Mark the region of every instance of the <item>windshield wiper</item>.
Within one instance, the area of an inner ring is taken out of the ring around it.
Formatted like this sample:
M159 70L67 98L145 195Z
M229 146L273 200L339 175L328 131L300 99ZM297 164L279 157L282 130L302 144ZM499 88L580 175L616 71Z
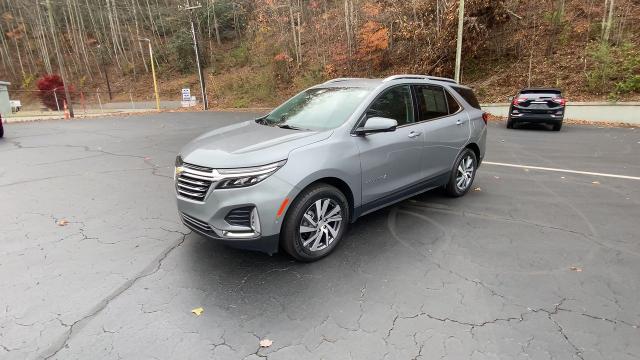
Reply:
M255 122L259 124L266 125L268 125L266 117L263 117L255 119Z
M284 129L299 130L305 130L305 129L287 124L278 124L277 126L280 128Z

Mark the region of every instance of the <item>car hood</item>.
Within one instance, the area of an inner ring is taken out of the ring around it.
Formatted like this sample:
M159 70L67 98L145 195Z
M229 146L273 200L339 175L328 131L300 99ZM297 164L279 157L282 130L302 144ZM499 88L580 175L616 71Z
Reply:
M297 148L326 139L331 135L333 131L309 131L285 129L258 124L253 120L224 127L208 132L193 140L183 148L180 154L185 162L215 168L231 168L259 166L286 159L291 151Z

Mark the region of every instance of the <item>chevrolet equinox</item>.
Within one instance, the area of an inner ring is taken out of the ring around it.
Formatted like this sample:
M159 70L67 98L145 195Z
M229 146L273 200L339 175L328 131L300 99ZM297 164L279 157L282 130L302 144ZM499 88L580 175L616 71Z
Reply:
M458 197L468 193L485 152L487 120L472 90L450 79L418 75L397 75L382 79L343 78L331 80L301 92L261 118L226 126L204 134L186 145L176 158L175 184L179 214L184 224L197 233L235 247L274 254L281 247L299 261L313 261L328 255L344 236L349 223L368 213L434 188L443 187L450 196Z

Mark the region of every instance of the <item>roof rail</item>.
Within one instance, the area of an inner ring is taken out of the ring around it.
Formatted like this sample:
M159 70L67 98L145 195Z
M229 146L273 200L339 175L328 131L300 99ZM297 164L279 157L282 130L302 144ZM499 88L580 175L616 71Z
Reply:
M328 84L336 82L348 81L353 80L358 80L362 78L334 78L336 79L332 79L325 82L324 84Z
M455 80L450 78L431 76L426 77L430 80L437 81L447 82L457 84L459 83Z
M383 78L383 82L387 82L389 81L403 79L426 80L439 81L453 83L458 84L455 80L448 78L432 76L422 75L404 74L402 75L396 75L390 76L384 79Z
M424 80L428 79L428 77L424 75L423 75L422 75L402 74L404 75L396 75L390 76L382 80L384 82L401 79L417 79Z

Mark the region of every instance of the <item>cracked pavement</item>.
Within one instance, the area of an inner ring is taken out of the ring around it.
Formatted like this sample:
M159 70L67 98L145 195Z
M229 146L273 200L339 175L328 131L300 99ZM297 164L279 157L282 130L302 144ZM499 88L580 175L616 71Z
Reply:
M282 253L273 256L230 249L189 232L178 220L172 183L173 159L182 145L207 130L254 116L250 113L170 113L73 121L54 121L8 124L0 148L0 359L536 359L640 359L640 185L638 181L482 165L471 193L461 199L450 199L435 190L361 218L352 227L332 256L314 264L298 264ZM640 176L640 133L639 129L567 126L559 133L533 128L507 131L502 125L491 123L486 161ZM270 348L259 348L259 339L274 340ZM202 305L204 313L197 318L189 311ZM69 220L66 226L56 224L61 219Z

